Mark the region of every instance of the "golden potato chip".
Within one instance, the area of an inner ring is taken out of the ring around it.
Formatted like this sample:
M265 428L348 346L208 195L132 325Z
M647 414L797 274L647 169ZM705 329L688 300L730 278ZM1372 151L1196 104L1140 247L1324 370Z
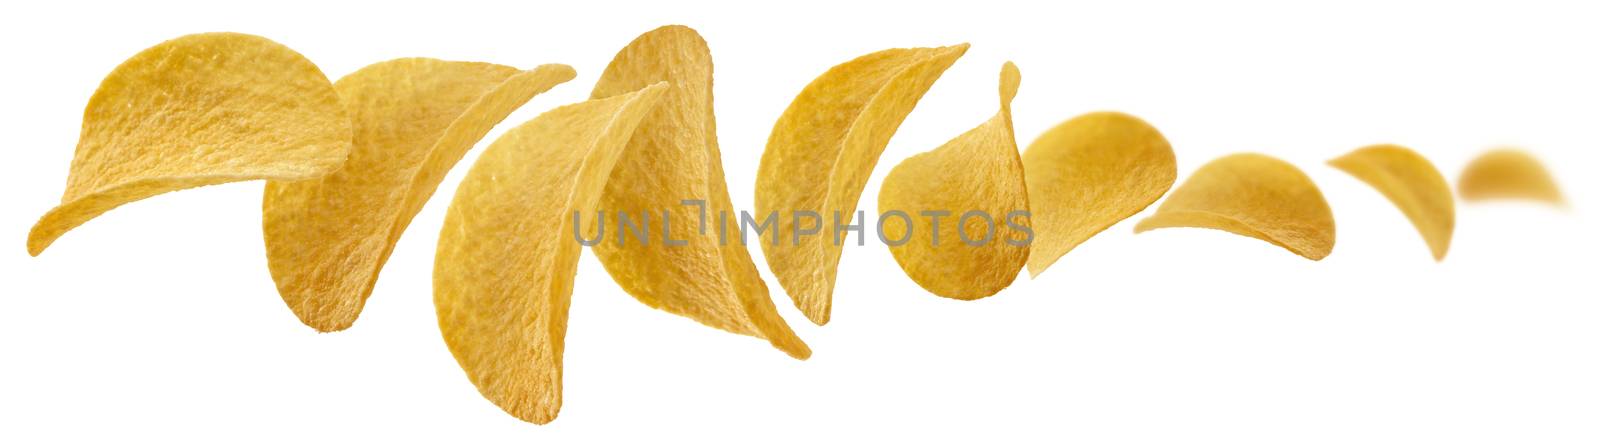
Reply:
M915 155L896 165L884 179L878 200L880 215L896 211L928 218L922 221L898 219L883 220L883 239L902 242L888 245L902 270L924 289L943 297L970 300L991 296L1011 284L1027 260L1032 236L1028 220L1029 199L1022 162L1017 149L1011 121L1010 104L1019 87L1020 74L1014 64L1007 62L1000 73L1000 109L994 117L931 151ZM915 224L926 221L926 227Z
M1540 201L1561 206L1565 205L1565 200L1553 177L1542 164L1530 154L1516 149L1498 149L1487 152L1470 162L1458 180L1458 189L1463 200L1474 201L1501 199L1518 199Z
M825 237L799 237L799 219L809 212L830 219L837 215L842 222L850 218L877 159L898 127L939 75L966 51L968 44L936 48L891 49L862 56L832 68L807 85L779 118L770 136L757 173L756 204L757 220L776 215L774 231L793 232L790 240L762 244L768 264L798 308L816 324L825 324L829 319L832 292L842 246Z
M514 417L541 424L555 419L561 404L562 356L573 277L582 245L573 238L581 231L593 230L592 218L576 229L574 214L592 216L609 176L635 127L656 104L667 88L663 82L638 92L559 107L507 132L484 152L461 183L449 207L438 243L434 274L434 298L443 339L472 382L484 396Z
M1421 155L1406 147L1385 144L1363 147L1343 156L1329 161L1330 165L1344 171L1377 189L1403 212L1423 237L1436 260L1442 260L1449 247L1455 223L1454 197L1447 182L1434 165Z
M656 240L602 240L592 247L611 276L631 295L649 306L685 316L712 327L769 340L772 345L796 358L809 358L810 351L778 314L745 246L719 241L719 229L737 223L724 178L716 135L712 90L713 63L706 43L694 30L681 26L667 26L642 34L617 54L596 85L591 97L602 98L633 91L663 80L672 84L658 106L638 125L602 196L600 209L615 216L625 215L662 231ZM666 246L668 237L682 245Z
M102 82L85 109L80 137L61 204L41 217L29 234L28 251L35 257L65 232L120 205L171 191L237 181L265 179L306 179L323 175L342 165L351 147L352 124L332 84L313 63L291 49L262 37L233 33L208 33L183 36L148 48L119 65Z
M1319 260L1331 253L1335 240L1335 225L1330 208L1312 180L1296 167L1281 160L1260 154L1244 153L1218 158L1201 167L1166 199L1154 214L1138 223L1134 231L1142 232L1158 228L1181 227L1211 228L1267 241L1308 259Z
M1145 209L1171 189L1176 177L1176 162L1171 146L1158 130L1136 117L1118 112L1097 112L1079 116L1055 126L1033 141L1022 155L1026 176L1033 228L1037 234L1031 246L1028 270L1035 277L1077 246L1105 229Z
M564 65L545 65L529 71L494 64L411 58L375 63L340 79L334 85L353 117L355 144L345 165L327 176L304 181L269 181L263 202L263 223L269 267L282 298L304 323L322 332L347 329L358 317L382 267L407 225L431 196L450 168L493 126L538 93L571 79L575 71Z

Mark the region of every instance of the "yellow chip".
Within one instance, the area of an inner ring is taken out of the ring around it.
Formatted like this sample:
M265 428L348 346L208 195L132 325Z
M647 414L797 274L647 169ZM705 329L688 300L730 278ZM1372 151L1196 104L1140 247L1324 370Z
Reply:
M1097 112L1078 116L1054 127L1033 141L1023 154L1033 227L1037 234L1032 244L1028 266L1031 276L1037 276L1072 249L1105 229L1145 209L1171 189L1176 177L1176 162L1171 146L1158 130L1136 117L1116 112Z
M1543 165L1529 153L1515 149L1497 149L1486 153L1469 163L1458 180L1458 189L1463 200L1474 201L1501 199L1516 199L1540 201L1564 207L1566 202L1553 177Z
M805 87L777 121L770 136L757 175L756 202L757 220L776 215L776 230L798 237L796 229L805 213L815 213L831 223L836 213L842 222L851 218L861 193L878 158L897 128L939 76L968 49L966 44L947 47L886 50L862 56L828 70ZM842 246L828 237L813 237L763 243L767 263L798 308L816 324L825 324L829 319L832 292Z
M405 228L434 192L450 168L496 124L535 95L572 78L576 73L565 65L545 65L529 71L494 64L413 58L393 60L370 65L339 80L335 86L353 117L355 145L346 164L329 175L312 180L268 182L263 203L263 222L269 267L283 299L304 323L322 332L347 329L359 315L381 269Z
M1319 190L1309 177L1289 163L1265 155L1246 153L1226 156L1212 161L1201 167L1166 199L1154 214L1138 223L1134 231L1142 232L1158 228L1181 227L1211 228L1267 241L1308 259L1319 260L1331 253L1335 240L1335 227L1331 210Z
M211 33L183 36L146 49L119 65L104 79L86 107L80 137L61 204L41 217L29 234L28 251L36 256L63 233L117 206L171 191L237 181L267 179L295 180L319 177L341 166L351 149L352 124L333 86L316 66L297 52L263 37L230 33Z
M796 358L808 358L811 352L779 315L744 245L726 242L721 230L737 224L737 216L728 196L716 134L712 92L713 61L706 43L694 30L681 26L666 26L641 35L618 53L595 86L592 98L602 98L633 91L663 80L671 85L658 107L639 124L602 197L600 209L614 219L623 215L650 228L647 240L623 240L613 228L593 248L610 275L635 298L649 306L685 316L712 327L769 340L772 345Z
M574 213L592 216L607 180L636 125L656 104L668 87L659 83L641 91L557 108L507 132L487 149L465 177L449 207L437 247L434 275L434 298L443 339L462 368L483 395L514 417L541 424L555 419L561 404L562 358L573 276L582 246L574 239L579 231L593 230L593 218L580 229L574 228Z
M931 151L915 155L896 165L884 179L878 200L880 217L898 211L919 219L884 219L881 233L901 268L922 288L942 297L970 300L991 296L1011 284L1028 258L1031 233L1027 215L1029 200L1022 161L1018 154L1011 119L1010 104L1019 87L1020 75L1014 64L1007 62L1001 71L999 112L986 122Z
M1426 158L1411 149L1396 145L1375 145L1361 148L1338 158L1330 160L1329 164L1344 171L1377 189L1403 212L1423 237L1436 260L1442 260L1449 248L1455 224L1454 198L1446 179Z

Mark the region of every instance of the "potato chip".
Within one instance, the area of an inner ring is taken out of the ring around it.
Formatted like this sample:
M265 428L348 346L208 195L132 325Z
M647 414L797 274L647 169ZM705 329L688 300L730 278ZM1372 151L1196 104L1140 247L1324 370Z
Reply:
M1400 209L1422 235L1436 261L1443 259L1449 247L1455 223L1454 197L1447 182L1434 165L1421 155L1406 147L1385 144L1363 147L1343 156L1329 161L1330 165L1344 171L1377 189Z
M511 415L538 424L554 420L561 405L561 370L568 309L581 244L573 239L578 231L593 230L594 220L585 221L583 229L574 228L574 215L593 216L606 182L635 127L657 103L667 88L663 82L634 93L559 107L507 132L487 149L465 177L447 211L435 258L434 295L440 329L452 354L482 394Z
M602 196L600 209L609 214L621 213L663 231L655 241L625 241L619 237L592 246L612 278L633 296L649 306L688 317L712 327L769 340L773 346L797 358L808 358L811 352L779 315L745 246L720 242L718 229L737 223L725 181L716 134L712 90L713 61L705 41L691 28L668 25L641 35L617 54L596 85L591 97L602 98L633 91L663 80L672 84L658 107L639 124ZM667 236L682 245L664 247Z
M877 159L902 121L938 77L965 52L969 45L934 48L892 49L869 54L831 68L805 87L777 121L771 134L758 171L755 200L758 220L773 214L777 218L775 231L793 231L807 212L831 219L837 214L842 222L851 216ZM762 244L768 264L798 308L817 325L827 323L831 309L831 297L842 247L829 237L800 238L796 231L791 240Z
M1032 142L1022 156L1027 182L1033 228L1037 235L1032 244L1028 267L1031 276L1037 276L1078 245L1111 226L1145 209L1170 190L1176 177L1176 162L1171 146L1158 130L1136 117L1118 112L1097 112L1078 116L1052 128Z
M411 58L375 63L340 79L334 85L352 115L355 145L346 164L329 175L312 180L268 182L263 203L263 224L269 266L281 296L302 322L322 332L347 329L358 317L382 267L408 224L431 196L450 168L491 128L532 97L574 77L572 67L548 64L529 71L494 64Z
M65 232L120 205L171 191L230 182L263 179L295 180L321 176L341 166L351 149L352 124L334 88L318 68L300 54L266 38L236 33L208 33L183 36L144 50L116 67L102 82L85 109L80 137L61 204L43 215L29 233L28 250L35 257Z
M883 221L883 239L904 242L888 245L901 269L924 289L942 297L971 300L992 296L1012 283L1028 258L1031 235L1016 227L1027 228L1029 200L1022 162L1017 150L1011 119L1010 104L1020 84L1020 74L1015 65L1007 61L1000 72L1000 110L991 119L931 151L918 154L897 164L884 179L878 200L880 216L895 211L927 217L927 227L901 219ZM940 225L941 213L950 214Z
M1518 149L1497 149L1488 152L1471 161L1458 179L1458 189L1464 201L1477 201L1503 199L1515 199L1540 201L1564 207L1566 202L1553 177L1543 165L1532 155Z
M1267 241L1308 259L1319 260L1331 253L1335 240L1335 228L1331 210L1317 187L1302 171L1287 162L1261 154L1243 153L1218 158L1201 167L1166 199L1154 214L1138 223L1134 231L1142 232L1158 228L1181 227L1211 228Z

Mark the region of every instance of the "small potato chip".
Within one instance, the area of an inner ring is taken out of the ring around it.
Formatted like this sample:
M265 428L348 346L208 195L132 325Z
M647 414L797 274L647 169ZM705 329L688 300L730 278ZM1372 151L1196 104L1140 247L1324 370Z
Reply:
M1524 151L1506 148L1489 151L1470 162L1458 180L1458 189L1464 201L1477 201L1503 199L1516 199L1540 201L1564 207L1566 202L1552 175L1535 157Z
M483 395L511 415L540 425L555 419L561 404L562 357L573 278L582 246L574 239L575 231L593 231L593 219L575 230L573 213L592 216L613 168L637 125L666 93L664 82L633 93L559 107L507 132L483 153L462 182L448 210L438 243L434 274L434 298L443 339L462 368Z
M1031 234L1027 233L1029 200L1022 162L1017 150L1012 124L1010 106L1020 84L1020 73L1014 64L1007 62L1000 71L1000 111L992 118L935 149L909 158L896 165L884 179L878 200L880 215L894 211L927 216L928 227L908 226L909 220L884 220L883 237L891 241L906 241L888 246L903 271L924 289L942 297L971 300L992 296L1012 283L1028 258ZM938 213L950 213L951 219L940 224Z
M1363 147L1343 156L1329 161L1330 165L1344 171L1377 189L1400 209L1418 230L1429 247L1436 261L1443 259L1449 247L1455 223L1454 197L1445 178L1425 157L1406 147L1385 144Z
M1176 161L1171 146L1158 130L1136 117L1118 112L1097 112L1078 116L1054 127L1032 142L1022 156L1028 188L1033 228L1038 233L1032 244L1028 267L1031 276L1037 276L1072 249L1105 229L1145 209L1171 189L1176 177Z
M668 25L641 35L618 53L595 86L593 99L634 91L660 81L671 83L659 106L638 125L601 199L601 210L663 229L658 240L623 240L617 236L592 247L613 279L635 298L650 306L688 317L712 327L769 340L773 346L798 359L808 358L811 352L780 316L745 246L720 242L717 228L736 228L737 223L724 178L716 135L712 90L713 68L710 52L704 40L692 28ZM667 236L683 245L665 246ZM684 204L685 200L701 200L701 204Z
M1134 231L1142 232L1158 228L1181 227L1211 228L1267 241L1308 259L1319 260L1331 253L1335 240L1335 226L1330 208L1312 180L1296 167L1281 160L1260 154L1242 153L1218 158L1201 167L1166 199L1154 214L1138 223Z
M263 225L269 267L283 300L304 323L322 332L347 329L359 316L384 264L405 228L434 192L450 168L497 123L534 96L574 77L575 71L566 65L545 65L529 71L494 64L411 58L375 63L342 78L334 85L353 117L355 145L346 164L329 175L307 181L268 181L263 202Z
M171 191L238 181L266 179L292 180L319 177L341 166L351 149L352 124L333 86L316 66L294 50L262 37L232 33L208 33L183 36L146 49L119 65L104 79L86 107L80 137L61 204L41 217L29 234L28 253L37 256L60 235L120 205Z
M831 68L806 86L776 122L758 169L755 199L758 220L776 215L776 231L793 233L796 238L762 245L768 264L798 308L816 324L825 324L830 317L832 292L842 246L823 236L800 238L797 229L802 213L815 213L825 219L849 220L879 156L902 121L939 76L967 50L968 44L936 48L893 49L872 53Z

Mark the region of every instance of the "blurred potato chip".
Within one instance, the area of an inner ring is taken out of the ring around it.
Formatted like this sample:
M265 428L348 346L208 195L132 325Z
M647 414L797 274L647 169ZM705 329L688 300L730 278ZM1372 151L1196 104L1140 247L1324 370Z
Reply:
M1176 160L1170 144L1157 129L1136 117L1118 112L1096 112L1079 116L1055 126L1032 142L1023 154L1033 227L1037 235L1032 244L1028 266L1031 276L1037 276L1078 245L1111 226L1145 209L1171 189L1176 177Z
M269 267L282 298L304 323L322 332L347 329L359 315L384 264L407 225L431 196L451 167L498 122L536 95L574 77L573 69L563 65L545 65L529 71L494 64L411 58L375 63L340 79L334 85L352 115L355 143L346 164L329 175L312 180L268 182L263 202L263 223Z
M878 159L896 129L938 77L968 49L967 44L946 47L885 50L865 55L832 68L807 85L779 118L772 131L758 171L755 197L758 220L776 214L776 228L787 234L797 227L797 212L815 213L830 223L837 212L842 220L851 218L862 191ZM824 235L762 244L768 264L798 308L816 324L825 324L829 318L837 265L843 247Z
M1458 189L1464 201L1477 201L1503 199L1515 199L1539 201L1561 206L1565 205L1565 199L1553 177L1540 161L1527 152L1515 149L1496 149L1485 153L1469 163L1458 180Z
M1331 253L1335 240L1335 227L1331 210L1316 185L1300 170L1287 162L1261 154L1243 153L1218 158L1201 167L1166 199L1156 212L1136 225L1135 232L1142 232L1158 228L1181 227L1211 228L1267 241L1308 259L1319 260Z
M724 177L716 134L712 92L713 66L709 49L699 34L686 26L665 26L641 35L617 54L596 85L591 97L602 98L633 91L661 81L671 83L658 106L639 123L602 196L600 209L607 214L625 213L633 221L643 220L654 232L671 225L657 240L643 241L611 237L592 247L615 281L638 300L652 307L688 317L712 327L768 340L773 346L797 358L808 358L811 352L777 312L766 287L743 244L719 242L718 228L736 228L738 216L731 203ZM682 246L664 246L668 235ZM704 201L699 205L683 203L686 199Z
M1445 178L1425 157L1407 147L1385 144L1364 147L1330 161L1330 165L1344 171L1375 188L1397 206L1413 224L1426 242L1435 260L1442 260L1449 248L1455 224L1454 197Z
M60 205L43 215L29 233L28 253L38 255L63 233L122 204L181 189L239 181L265 179L293 180L319 177L341 166L351 149L352 124L334 88L319 69L300 54L280 44L258 36L232 33L207 33L178 37L142 51L115 68L102 82L85 109L80 138Z
M608 178L636 125L654 107L667 88L664 82L633 93L558 107L505 133L481 155L460 185L448 210L438 243L434 273L434 300L444 341L473 384L487 398L514 417L540 424L554 420L560 408L562 364L567 317L576 265L582 246L574 238L577 231L594 229L592 218L575 230L573 212L592 217Z
M1012 283L1028 258L1031 235L1007 224L1028 226L1026 214L1030 205L1022 162L1016 146L1009 106L1020 84L1020 74L1014 64L1007 62L1000 73L1000 111L991 119L935 149L910 157L893 168L883 181L878 200L880 216L893 210L920 215L925 212L951 212L951 216L935 226L936 215L918 221L908 228L906 219L884 220L883 239L907 242L888 245L901 269L924 289L942 297L971 300L993 295Z

